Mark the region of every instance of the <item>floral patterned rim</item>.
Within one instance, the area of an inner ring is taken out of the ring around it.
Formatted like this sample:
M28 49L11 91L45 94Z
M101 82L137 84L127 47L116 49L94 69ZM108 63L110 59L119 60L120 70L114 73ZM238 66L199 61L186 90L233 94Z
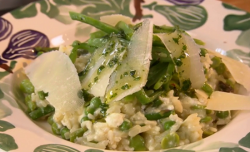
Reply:
M27 5L0 17L0 46L1 50L0 65L0 151L32 151L36 152L45 151L52 151L57 152L61 151L76 152L80 151L91 152L99 152L106 151L92 148L71 143L55 136L46 131L46 124L38 122L32 122L23 111L22 96L17 89L20 76L20 69L37 56L35 52L31 49L37 46L45 47L58 45L62 43L67 43L76 39L83 39L94 29L71 20L68 15L68 11L77 11L88 15L95 18L105 15L119 13L133 18L133 21L138 21L144 18L152 18L156 24L179 25L181 28L186 30L195 37L204 40L209 48L240 61L250 66L250 14L232 6L217 1L201 0L129 0L42 0ZM217 133L203 140L188 145L165 151L172 152L178 151L183 152L203 151L240 152L250 151L250 112L249 111L239 112L231 122ZM14 71L16 72L10 75Z

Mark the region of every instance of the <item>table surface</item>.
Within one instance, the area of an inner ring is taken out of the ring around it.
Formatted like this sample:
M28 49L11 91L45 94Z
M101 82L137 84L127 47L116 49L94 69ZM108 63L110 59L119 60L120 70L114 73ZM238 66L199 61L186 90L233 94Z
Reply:
M250 12L250 0L220 0L224 2L232 5L242 9L243 10L248 11L246 12ZM0 16L10 11L12 10L5 10L1 11L0 9ZM33 0L35 1L37 0Z

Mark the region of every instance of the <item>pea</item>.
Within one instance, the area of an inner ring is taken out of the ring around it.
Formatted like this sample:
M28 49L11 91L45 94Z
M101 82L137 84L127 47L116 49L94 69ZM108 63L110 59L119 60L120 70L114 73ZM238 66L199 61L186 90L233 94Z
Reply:
M128 121L125 120L120 126L120 128L119 126L120 130L124 131L128 130L132 127L132 123Z
M227 111L217 111L216 114L217 117L221 119L224 119L228 117L229 116L229 112Z
M59 135L60 134L60 130L55 122L54 122L51 127L52 127L52 131L55 135Z
M210 96L213 92L213 90L211 86L209 84L205 83L204 84L201 89L206 92L206 94Z
M214 56L216 57L214 57L211 59L213 62L211 66L212 68L216 68L217 67L222 63L221 58Z
M101 105L102 104L100 98L98 97L96 97L92 99L91 98L90 105L86 108L85 113L86 115L90 113L91 114L93 114L94 113L96 109L98 109Z
M176 122L174 121L170 121L172 120L165 122L163 126L165 130L169 130Z
M52 115L48 117L47 122L51 125L54 123L53 116L54 115Z
M26 106L28 102L31 102L31 95L27 95L26 97L25 95L25 100Z
M213 111L211 110L206 109L206 114L209 115L213 113Z
M209 136L213 134L214 134L214 132L210 130L206 130L204 131L203 132L202 137L204 138Z
M177 133L170 133L168 134L163 138L161 142L161 146L163 149L175 147L179 145L179 137Z
M26 79L22 81L20 85L20 88L23 93L25 93L30 94L34 92L34 87L32 83L31 84L30 80Z
M201 123L207 123L211 121L212 119L212 117L208 116L205 117L200 120Z
M70 134L70 141L73 142L74 142L77 137L79 137L83 136L84 132L88 131L87 130L87 128L83 127L85 128L81 128L77 130Z
M43 91L39 91L38 93L39 99L44 100L45 100L45 97L48 96L48 93L44 93Z
M146 151L147 149L145 145L145 142L143 137L139 135L137 135L135 136L130 139L130 143L129 146L135 149L133 150L135 151Z
M29 101L25 104L27 104L28 110L29 112L34 111L37 107L36 103L31 101Z
M205 109L205 106L204 105L200 105L196 104L198 105L194 105L189 108L193 110L201 109Z
M60 131L61 136L64 140L65 138L66 140L65 133L69 133L69 129L67 127L63 127Z

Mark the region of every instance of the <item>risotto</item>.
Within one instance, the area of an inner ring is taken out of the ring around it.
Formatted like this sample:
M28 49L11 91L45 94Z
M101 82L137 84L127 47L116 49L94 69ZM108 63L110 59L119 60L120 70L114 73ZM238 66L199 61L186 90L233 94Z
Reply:
M21 82L20 89L25 95L25 102L27 106L27 112L33 120L46 119L51 126L52 132L66 140L83 145L103 149L115 150L138 151L155 150L171 148L191 143L200 140L217 132L219 127L227 124L231 119L231 111L236 110L245 110L249 108L249 97L250 83L246 76L250 74L249 68L241 63L204 48L202 41L194 39L178 27L158 26L147 19L135 25L131 24L131 19L120 15L105 16L98 20L93 19L81 14L70 12L71 19L81 21L96 27L99 31L92 33L86 42L75 41L71 46L62 45L57 50L46 48L39 48L38 57L24 70L28 78Z

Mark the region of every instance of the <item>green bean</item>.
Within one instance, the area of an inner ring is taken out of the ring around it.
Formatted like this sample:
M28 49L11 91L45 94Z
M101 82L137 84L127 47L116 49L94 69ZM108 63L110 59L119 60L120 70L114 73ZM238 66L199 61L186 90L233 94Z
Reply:
M45 97L48 96L48 93L44 93L43 91L39 91L38 93L39 99L44 100L45 100Z
M126 121L123 121L123 122L119 127L120 130L124 131L128 130L132 127L132 123L128 121L124 120Z
M202 41L198 39L194 38L195 43L199 45L205 45L205 42Z
M201 109L205 109L206 106L205 105L201 105L197 104L198 105L193 105L189 108L193 110Z
M47 122L51 125L54 123L53 116L54 115L50 115L47 120Z
M229 111L217 111L216 114L217 117L221 119L224 119L228 117L229 115Z
M57 124L55 122L51 125L52 131L55 135L59 135L60 133L60 128L58 128Z
M162 94L162 91L160 91L155 93L150 97L145 93L144 89L141 89L141 90L135 93L134 94L138 101L142 104L144 104L144 105L152 102Z
M119 21L116 25L115 27L118 29L122 30L125 34L126 35L126 39L129 40L130 40L134 32L134 30L133 29L129 27L129 25L122 21Z
M145 142L143 137L139 135L135 135L137 136L132 137L130 140L129 146L135 149L133 150L135 151L146 151L147 149L146 145L145 147Z
M207 52L208 51L204 48L200 48L200 52L199 55L205 57L205 56Z
M35 110L29 113L29 116L34 120L35 120L51 113L55 111L55 108L49 105L45 106L47 107L38 108Z
M70 132L68 128L66 127L64 127L60 129L60 131L61 137L64 139L68 139L65 137L65 133L69 133Z
M87 130L87 128L83 127L85 128L81 128L77 130L70 134L70 141L73 142L74 142L77 137L79 137L83 136L83 135Z
M33 49L37 52L46 53L44 52L49 52L54 50L58 50L60 48L56 47L36 47Z
M199 121L202 123L206 123L211 122L212 118L213 117L207 116L203 118Z
M25 93L29 94L34 93L34 87L32 83L31 83L29 79L25 79L21 82L20 86L20 90L24 93Z
M26 103L26 104L28 108L29 113L30 112L34 111L37 107L36 103L32 101L30 101Z
M159 37L155 35L153 35L153 46L158 46L165 47L165 45L164 45Z
M175 31L175 27L165 26L167 25L160 26L154 25L153 28L153 33L171 33Z
M169 120L170 121L166 121L163 125L163 128L166 130L168 130L177 122L173 121Z
M157 108L164 102L159 99L158 99L154 101L153 102L152 107L155 107Z
M212 92L213 94L213 89L212 88L208 83L204 83L204 84L201 89L208 95L211 96Z
M75 63L77 56L77 51L78 47L74 47L71 52L69 56L70 60L71 58L72 63Z
M95 110L99 108L101 105L102 104L100 98L99 97L95 97L91 99L90 104L86 109L85 112L86 115L90 113L90 114L94 114Z
M206 109L206 114L208 115L210 115L214 112L212 110Z
M107 24L95 19L82 14L74 12L69 12L70 16L72 20L77 20L82 22L93 26L100 30L105 32L109 34L113 33L113 32L115 33L119 33L120 31L116 28L108 24Z
M161 146L163 149L175 147L179 145L179 138L178 134L174 132L175 133L170 133L165 136L162 140L161 142Z
M131 94L133 95L129 95L123 98L122 100L126 103L133 101L135 97L135 95Z
M89 45L88 43L80 43L77 47L79 48L77 49L82 49L88 51L89 53L93 53L96 49L97 47Z
M107 35L108 34L102 31L97 31L95 32L94 32L90 34L90 38L101 38Z
M74 40L76 41L73 41L72 46L74 47L80 45L82 43L78 40Z
M155 85L155 82L156 84L158 80L159 82L159 79L167 73L167 68L165 67L168 67L168 63L162 62L160 63L159 63L150 67L150 70L148 76L148 80L146 85L147 87L151 87L151 86Z
M154 46L152 49L152 59L155 60L159 61L160 62L172 62L172 59L169 52L168 52L166 48L157 46Z
M158 80L154 86L154 89L157 90L165 83L167 83L171 80L172 76L173 73L175 69L175 65L173 63L169 63L167 67L167 70L165 74Z
M107 43L108 39L106 38L95 38L91 39L92 38L88 39L88 40L87 44L93 47L100 47Z
M172 114L173 114L173 111L167 110L168 111L163 111L156 113L149 113L145 114L145 116L147 119L148 120L157 120L168 117Z

